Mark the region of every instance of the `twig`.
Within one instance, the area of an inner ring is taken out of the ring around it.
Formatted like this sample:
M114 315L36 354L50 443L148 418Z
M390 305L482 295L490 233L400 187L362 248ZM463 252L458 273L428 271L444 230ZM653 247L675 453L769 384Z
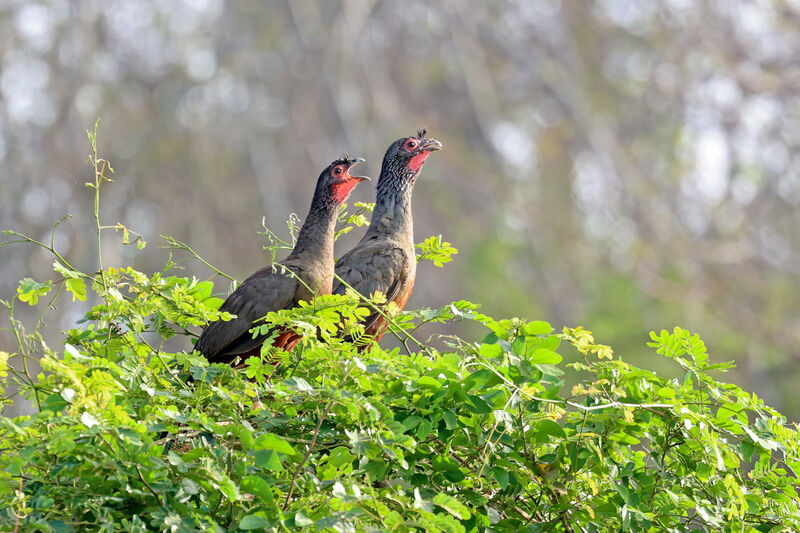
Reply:
M331 400L326 407L322 415L318 421L309 446L303 458L293 474L289 489L283 506L283 510L287 510L290 499L293 493L297 477L311 454L316 443L322 424L327 417L335 402L335 400ZM339 385L344 383L352 369L354 368L354 363L351 362L345 371Z
M33 244L42 248L53 254L62 264L71 270L78 272L82 277L91 278L91 276L82 273L73 267L54 247L32 238L26 235L13 230L5 230L3 233L17 237L20 239L1 242L0 247L18 243L26 243ZM56 226L66 218L62 217L56 224Z
M139 476L139 478L154 496L159 506L163 505L162 504L161 500L159 495L153 488L145 479L140 469L139 465L135 465L135 468Z
M168 246L163 246L167 248L183 250L189 252L192 256L217 274L230 280L230 281L239 284L238 280L215 267L209 263L204 259L188 245L169 236L161 234L161 238L167 242Z
M9 317L15 337L19 346L23 364L23 371L27 380L34 392L34 398L37 405L37 409L41 411L41 404L39 399L38 388L31 375L28 366L28 351L25 346L23 338L26 335L20 335L19 327L22 327L20 322L15 319L14 308L14 300L12 300L9 305L10 315Z
M14 533L18 533L19 524L22 512L22 509L20 509L19 512L15 512L16 519L15 524ZM23 482L23 478L20 477L19 483L20 503L20 507L22 504Z
M293 493L297 477L311 454L318 437L322 424L328 415L335 401L331 400L326 407L322 415L318 421L309 446L301 462L293 474L289 489L283 507L284 512L288 507L288 505Z
M496 420L487 438L487 440L481 453L483 459L481 467L477 476L481 476L485 467L488 463L491 453L487 453L488 447L492 443L491 439L499 424L500 421ZM503 411L507 409L514 399L518 391L514 391L504 406ZM505 428L500 434L494 444L495 446L506 432Z

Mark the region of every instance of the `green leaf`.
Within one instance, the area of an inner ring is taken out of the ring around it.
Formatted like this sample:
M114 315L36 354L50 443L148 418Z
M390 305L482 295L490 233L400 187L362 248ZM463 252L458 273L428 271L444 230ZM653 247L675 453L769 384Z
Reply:
M39 297L46 295L51 290L51 282L39 283L28 277L27 277L20 281L17 289L18 297L21 301L25 302L32 306L37 305Z
M283 470L283 467L279 457L274 450L261 450L253 452L254 460L257 465L275 472L279 472Z
M193 296L197 299L203 301L210 297L213 289L213 282L209 281L203 281L196 284L188 293Z
M538 442L547 442L550 437L566 438L566 434L563 428L557 423L549 419L543 419L535 424L535 434Z
M213 476L220 491L232 502L238 500L238 491L236 486L232 480L226 475L222 473L214 473L217 474Z
M288 455L294 455L296 452L288 442L280 436L270 433L263 433L256 438L252 449L259 450L271 450Z
M58 261L54 261L53 266L54 270L63 276L66 288L72 295L72 301L85 301L87 292L84 280L81 277L80 273L67 268Z
M345 465L352 463L356 458L356 456L352 455L347 447L343 446L340 446L331 450L328 462L335 467L340 468Z
M712 468L709 464L705 463L699 463L696 469L696 473L699 479L704 482L708 481L708 480L713 472Z
M200 493L200 485L188 477L181 480L181 487L186 494L193 495Z
M501 346L497 344L481 344L479 348L479 353L486 358L491 359L499 357L503 355L503 350Z
M72 301L78 300L81 301L85 301L87 293L85 283L83 279L79 278L70 278L65 281L65 285L67 290L72 293Z
M247 450L254 449L255 442L253 436L252 430L247 427L241 427L237 433L239 437L242 449Z
M204 300L203 304L210 309L214 310L218 310L224 302L223 298L211 297Z
M748 420L743 408L734 403L725 403L718 408L717 413L717 421L723 422L733 418L744 424L748 424ZM735 424L730 424L735 427Z
M508 487L509 475L507 470L503 468L499 467L494 467L493 471L495 478L502 489L504 490Z
M452 515L460 520L465 520L470 518L471 514L468 507L452 496L443 493L439 493L434 496L433 501L434 504L444 509Z
M467 397L469 401L464 404L464 407L471 412L475 414L481 415L490 414L493 410L491 406L484 400L480 396L474 395L468 395Z
M535 364L534 366L544 374L547 375L557 377L563 376L565 373L562 369L552 364Z
M280 513L275 503L272 491L268 482L259 476L252 475L244 478L241 485L244 491L252 494L258 498L270 512L276 515Z
M444 477L450 481L455 482L453 483L458 483L464 480L467 476L459 469L454 470L449 470L444 472Z
M455 471L459 469L459 465L454 461L446 456L440 455L436 455L433 459L432 464L435 471Z
M521 331L523 335L546 335L550 334L553 330L552 326L548 322L542 321L532 321L527 323L522 327Z
M260 529L264 528L270 524L269 520L259 515L251 514L243 517L239 524L239 528L245 530L249 530Z
M537 348L531 355L530 363L537 364L543 364L558 365L562 360L562 356L552 350L545 348Z
M458 421L456 416L453 412L449 410L445 410L443 413L443 417L447 428L450 429L454 429L458 426Z
M745 462L750 462L752 458L755 451L755 446L751 441L747 440L742 440L740 444L740 451Z
M432 429L432 425L429 419L425 418L419 422L417 427L416 434L417 438L421 440L425 440L430 433Z
M48 410L54 412L59 412L70 404L59 394L55 393L48 396L41 405L41 410Z
M414 415L410 415L403 420L402 423L406 431L410 430L417 426L421 419L419 416Z
M428 376L422 376L416 381L416 385L420 388L435 390L441 389L443 385L440 381L435 378Z
M310 518L302 511L298 511L294 518L295 525L299 527L305 527L314 525L314 521Z
M426 239L421 243L417 244L415 247L421 251L417 255L417 263L425 260L429 260L433 261L435 266L441 267L446 263L452 261L452 256L458 254L458 250L450 245L452 244L442 240L442 235L432 236Z

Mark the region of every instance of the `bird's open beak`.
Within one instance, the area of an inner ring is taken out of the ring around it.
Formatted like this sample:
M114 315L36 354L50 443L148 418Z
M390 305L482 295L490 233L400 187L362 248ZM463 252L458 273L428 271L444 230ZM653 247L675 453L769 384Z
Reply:
M349 167L347 172L350 179L360 181L370 180L370 178L366 176L352 176L349 174L352 169L358 164L366 160L363 158L355 158L351 160L352 162Z
M442 150L443 146L441 142L435 139L429 139L424 142L418 149L420 151L435 151Z

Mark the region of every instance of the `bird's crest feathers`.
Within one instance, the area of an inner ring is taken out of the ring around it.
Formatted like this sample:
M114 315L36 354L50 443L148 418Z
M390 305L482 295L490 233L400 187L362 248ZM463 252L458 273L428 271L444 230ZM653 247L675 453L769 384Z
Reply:
M349 153L343 153L341 157L332 163L332 166L337 166L335 165L343 164L347 165L351 164L355 161L354 160Z

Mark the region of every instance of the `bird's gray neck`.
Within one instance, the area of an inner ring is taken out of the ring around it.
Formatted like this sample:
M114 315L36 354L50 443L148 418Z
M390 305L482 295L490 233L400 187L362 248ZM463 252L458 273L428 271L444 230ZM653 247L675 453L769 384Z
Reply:
M294 249L286 260L302 260L308 263L318 264L323 267L329 266L331 271L333 263L334 232L338 211L338 206L333 205L318 209L310 210L299 232Z
M411 208L411 200L413 183L403 189L393 188L378 192L376 203L369 228L366 233L364 239L389 236L394 238L405 237L413 241L413 222Z

